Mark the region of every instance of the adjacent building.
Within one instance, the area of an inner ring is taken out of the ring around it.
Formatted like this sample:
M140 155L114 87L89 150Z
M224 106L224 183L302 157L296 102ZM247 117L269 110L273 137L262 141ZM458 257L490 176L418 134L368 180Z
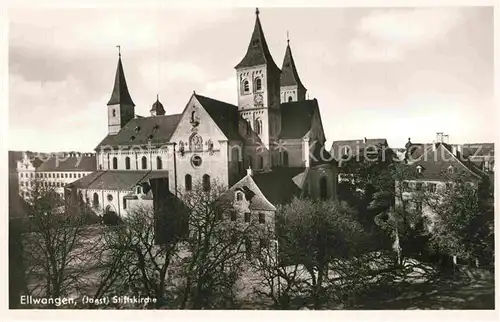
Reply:
M23 152L22 159L17 161L17 171L19 191L19 195L25 199L29 198L36 182L43 188L54 190L61 198L64 198L64 187L73 182L86 176L94 171L96 167L96 161L95 154L91 153L68 152L54 153L51 154Z

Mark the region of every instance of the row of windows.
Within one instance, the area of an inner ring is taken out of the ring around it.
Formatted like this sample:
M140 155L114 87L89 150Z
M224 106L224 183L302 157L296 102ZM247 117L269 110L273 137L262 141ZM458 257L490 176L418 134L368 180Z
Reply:
M210 191L211 187L210 177L208 174L204 174L202 178L202 187L204 191ZM185 177L185 190L188 191L192 191L192 177L190 174L186 174Z
M437 184L435 183L427 183L425 184L421 182L418 182L414 184L415 191L424 191L424 189L429 192L434 193L437 191ZM409 182L403 182L403 191L411 191L410 184ZM450 190L452 187L452 183L447 183L446 182L445 187L446 190Z
M250 82L246 79L242 81L241 89L242 93L246 94L250 93ZM257 91L261 91L262 89L262 79L260 78L256 78L254 81L254 92Z
M245 214L244 212L244 222L249 223L251 222L251 218L252 214L250 212L246 212ZM258 220L260 224L264 224L265 222L265 214L261 213L259 213L258 216ZM230 218L231 216L231 221L237 221L237 212L232 210Z
M254 129L256 133L256 134L261 135L263 131L262 120L259 118L254 121ZM251 123L247 118L246 123L246 134L247 136L251 135L252 131Z
M45 182L40 182L40 185L43 187L64 187L65 185L65 183L59 182L51 182L43 181ZM20 184L22 186L31 187L32 185L32 183L28 181L27 182L21 181Z
M163 164L162 160L160 156L156 156L156 168L159 170L163 169ZM146 170L147 168L148 161L146 156L141 157L141 169L142 169ZM126 157L125 160L125 168L128 170L132 169L131 168L131 162L130 157ZM112 169L118 169L118 159L115 157L113 157L112 162ZM109 157L108 159L108 169L109 167Z
M20 173L20 177L23 178L23 177L30 178L77 178L81 178L85 175L82 173L54 173L46 172L36 173L30 172L32 173Z

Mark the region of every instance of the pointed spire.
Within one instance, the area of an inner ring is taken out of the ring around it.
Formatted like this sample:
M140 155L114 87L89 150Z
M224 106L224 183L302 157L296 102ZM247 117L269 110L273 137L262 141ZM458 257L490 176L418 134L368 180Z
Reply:
M298 73L293 57L289 41L289 35L287 31L287 45L284 58L282 67L282 71L280 81L281 86L297 86L305 90L305 88L300 79Z
M119 56L117 68L115 78L114 87L109 101L107 105L123 104L135 106L131 98L126 82L122 63L121 58L120 46L116 46L119 48Z
M275 63L272 57L267 44L261 24L259 16L260 11L256 7L256 17L254 29L248 47L246 54L239 64L235 66L236 69L253 66L266 64L270 67L274 69L279 71L279 69Z

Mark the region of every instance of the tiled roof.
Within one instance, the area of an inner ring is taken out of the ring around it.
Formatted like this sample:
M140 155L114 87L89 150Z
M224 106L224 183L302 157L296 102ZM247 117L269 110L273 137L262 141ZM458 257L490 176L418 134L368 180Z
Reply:
M275 206L266 198L261 190L254 180L251 175L247 175L244 177L220 196L220 201L230 203L234 202L235 196L235 191L240 190L244 191L247 198L250 199L249 208L252 210L259 210L272 211L276 210Z
M296 139L304 137L307 133L307 132L311 130L313 117L315 113L319 113L319 109L317 99L308 100L293 102L281 103L281 128L280 139Z
M234 105L197 94L194 94L195 97L200 103L224 134L229 140L242 140L238 130L239 126L239 118L238 107Z
M343 150L344 152L344 147L348 147L351 152L347 152L353 156L357 155L367 147L371 147L388 146L387 140L383 138L370 139L364 138L366 139L354 140L349 140L333 141L332 146L330 152L337 161L344 155Z
M470 157L474 156L477 157L494 156L494 143L470 143L466 144L462 144L462 152L465 157Z
M138 184L153 178L168 177L168 171L135 171L126 170L122 171L96 171L68 185L71 187L104 190L115 190L128 191L134 188Z
M49 157L44 158L36 170L40 172L63 171L94 171L97 169L96 160L96 154L82 154L79 156L65 156L60 154L56 154Z
M123 68L121 60L121 57L119 57L117 68L116 72L114 85L112 93L107 105L122 104L132 105L135 106L131 98L126 82Z
M253 179L268 201L270 201L274 206L286 204L291 201L294 196L300 196L302 192L297 183L301 184L301 180L306 170L305 168L278 168L268 172L256 173L253 175Z
M456 173L461 173L474 179L478 179L481 177L480 170L476 168L471 164L466 161L462 161L452 153L448 145L444 144L437 144L435 151L432 147L418 158L412 162L410 164L416 167L421 166L423 170L418 176L419 179L428 180L447 180ZM454 170L449 174L448 169L451 167Z
M172 115L155 116L149 117L132 119L115 135L107 135L96 148L96 150L107 145L114 147L120 146L147 145L149 141L153 144L166 144L175 130L182 114L174 114Z
M267 64L269 68L273 71L279 71L279 69L275 63L269 50L262 28L258 14L257 14L254 28L246 54L242 60L234 67L237 69L241 68Z
M291 50L290 46L288 43L286 50L282 67L282 71L280 79L280 86L292 86L296 85L306 90L300 79L296 67Z

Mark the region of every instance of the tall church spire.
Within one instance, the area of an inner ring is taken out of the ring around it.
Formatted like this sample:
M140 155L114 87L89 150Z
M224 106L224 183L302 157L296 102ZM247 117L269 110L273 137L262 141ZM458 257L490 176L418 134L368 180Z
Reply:
M305 95L307 90L301 81L294 61L290 45L289 37L287 32L287 45L283 62L281 76L280 75L281 97L282 102L294 101L298 101L305 100Z
M254 29L248 47L246 54L239 64L234 67L237 69L254 66L267 64L269 68L280 71L279 70L272 57L267 44L261 24L259 16L259 10L260 9L256 8L256 17Z
M106 105L124 104L131 105L135 106L131 98L127 85L124 73L121 57L121 52L119 52L119 56L117 68L115 78L113 90L109 101Z
M135 105L131 98L126 82L121 57L121 53L119 50L119 56L113 90L110 98L107 104L108 108L108 134L113 135L117 134L135 115ZM116 47L120 50L119 46Z

